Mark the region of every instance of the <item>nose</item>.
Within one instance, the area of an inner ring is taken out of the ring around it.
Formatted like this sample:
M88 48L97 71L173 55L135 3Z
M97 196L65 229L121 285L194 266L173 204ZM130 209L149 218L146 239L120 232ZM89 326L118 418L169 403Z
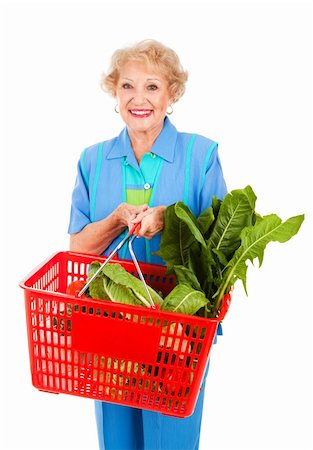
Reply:
M143 89L136 89L134 92L134 96L132 100L132 103L137 106L139 106L144 104L148 101L147 100L145 93Z

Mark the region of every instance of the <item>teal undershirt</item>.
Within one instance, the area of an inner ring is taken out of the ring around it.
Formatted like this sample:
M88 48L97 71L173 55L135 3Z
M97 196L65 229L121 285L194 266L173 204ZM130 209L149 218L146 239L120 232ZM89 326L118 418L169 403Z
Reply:
M139 206L144 204L151 205L153 198L153 190L157 183L163 159L154 153L149 152L143 155L139 165L135 167L128 163L125 158L123 163L124 167L123 176L123 182L126 193L126 202L132 205ZM146 258L148 263L150 260L150 250L149 241L146 240ZM121 258L125 257L126 248L121 251Z
M150 152L143 155L143 156L137 168L136 168L126 162L125 169L126 202L130 204L138 206L138 205L149 204L162 159L162 158Z

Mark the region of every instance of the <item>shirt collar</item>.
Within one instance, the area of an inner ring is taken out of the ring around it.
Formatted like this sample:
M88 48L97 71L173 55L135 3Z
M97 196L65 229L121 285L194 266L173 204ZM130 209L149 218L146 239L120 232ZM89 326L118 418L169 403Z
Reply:
M150 151L155 154L161 157L169 162L173 162L174 158L175 147L177 136L177 131L174 125L170 121L168 117L165 117L164 124L161 132L158 136L155 142ZM106 159L112 159L119 158L125 156L127 157L127 159L133 160L134 156L130 141L129 135L126 126L116 139L114 144L108 154Z

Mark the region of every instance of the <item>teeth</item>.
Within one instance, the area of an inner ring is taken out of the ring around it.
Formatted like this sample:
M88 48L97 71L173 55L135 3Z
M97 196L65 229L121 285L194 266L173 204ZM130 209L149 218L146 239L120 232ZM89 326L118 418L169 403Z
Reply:
M131 110L131 113L137 115L143 115L148 114L152 111L148 110L145 110L137 111Z

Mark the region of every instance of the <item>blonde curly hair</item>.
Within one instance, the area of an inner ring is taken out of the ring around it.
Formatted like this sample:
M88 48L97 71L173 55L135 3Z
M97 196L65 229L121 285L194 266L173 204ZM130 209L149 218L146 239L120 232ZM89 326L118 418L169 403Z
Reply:
M185 84L188 78L188 72L184 70L176 53L171 49L156 40L146 39L132 46L116 50L111 57L111 64L107 74L103 74L101 78L100 85L103 90L116 98L116 88L121 67L127 62L132 61L141 62L163 74L169 83L169 93L173 103L177 102L185 92Z

